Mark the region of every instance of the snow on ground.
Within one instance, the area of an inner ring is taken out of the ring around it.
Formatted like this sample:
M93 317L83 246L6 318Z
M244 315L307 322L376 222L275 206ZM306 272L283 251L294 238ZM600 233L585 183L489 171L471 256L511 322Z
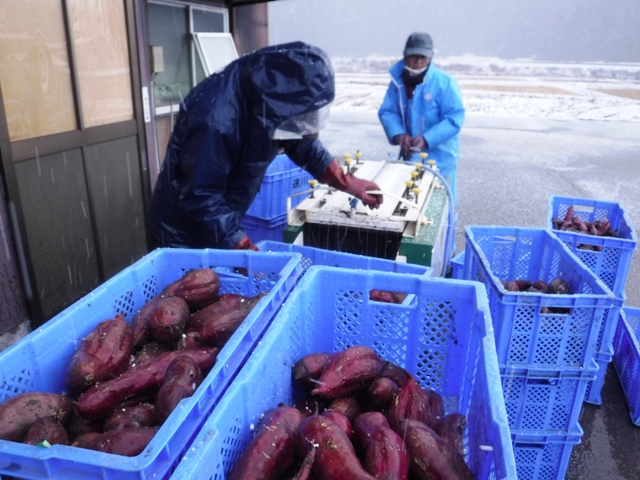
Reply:
M459 82L466 110L470 114L548 118L640 122L640 64L568 63L551 63L470 56L435 58L436 66L453 75ZM376 111L380 105L389 83L388 69L399 59L386 57L352 58L336 57L332 59L336 74L336 97L332 109L352 111Z

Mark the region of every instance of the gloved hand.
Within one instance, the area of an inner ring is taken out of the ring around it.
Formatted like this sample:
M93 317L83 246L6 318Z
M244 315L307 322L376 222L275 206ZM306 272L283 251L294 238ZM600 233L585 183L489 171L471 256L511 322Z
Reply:
M248 236L245 235L241 240L236 243L236 245L232 248L235 250L246 250L259 251L258 247L251 242Z
M422 135L420 135L411 140L411 146L418 149L421 151L428 149L428 145L425 139Z
M392 139L394 143L400 146L400 153L401 157L405 158L409 158L411 155L410 147L412 146L412 141L413 141L412 137L407 134L400 134L393 137Z
M358 198L371 209L378 208L383 202L383 196L379 194L372 195L365 192L372 190L380 190L377 184L368 180L358 178L351 174L345 174L343 169L337 159L334 159L324 172L320 182L328 185L338 190L345 192Z

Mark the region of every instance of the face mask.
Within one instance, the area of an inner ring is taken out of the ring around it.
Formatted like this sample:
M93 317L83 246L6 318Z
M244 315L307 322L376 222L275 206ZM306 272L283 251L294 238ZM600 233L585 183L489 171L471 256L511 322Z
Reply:
M420 69L412 69L409 67L405 65L404 68L406 70L412 75L415 76L419 75L426 71L426 69L429 67L425 67Z

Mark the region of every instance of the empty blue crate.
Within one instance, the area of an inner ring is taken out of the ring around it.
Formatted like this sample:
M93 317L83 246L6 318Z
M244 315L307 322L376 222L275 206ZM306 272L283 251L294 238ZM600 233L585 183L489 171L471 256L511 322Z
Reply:
M291 207L294 207L309 195L301 193L310 190L309 181L313 178L307 171L301 168L291 161L288 156L283 154L276 157L270 165L264 177L259 191L246 214L264 220L272 220L287 214L287 198L291 195Z
M252 437L252 431L265 411L282 403L290 405L301 398L302 392L291 384L291 367L299 358L315 352L333 353L352 346L363 345L374 349L380 357L400 365L413 374L423 387L433 388L444 396L447 412L458 411L467 416L468 426L466 435L467 461L478 480L497 479L516 479L515 464L502 393L490 318L483 288L475 283L372 271L366 272L314 265L309 268L274 320L260 343L207 421L173 474L172 479L224 479ZM404 304L381 303L368 299L371 289L389 290L408 293Z
M621 203L600 201L588 199L557 196L551 196L549 202L547 225L569 248L582 261L599 277L616 296L622 298L633 252L637 246L638 238ZM554 229L553 218L564 219L570 207L574 208L574 215L579 217L583 222L593 222L608 219L612 229L616 231L618 237L607 237L590 235L574 232Z
M451 278L456 279L464 279L464 251L463 251L451 259L450 263L451 267Z
M614 341L614 346L613 363L621 383L630 411L630 415L634 424L640 426L640 344L638 340L640 333L640 308L624 307L621 312Z
M582 369L570 368L553 371L540 371L500 367L503 391L510 429L522 430L541 435L562 431L574 431L580 417L587 388L595 380L598 367L593 359L590 369Z
M575 432L561 433L553 435L537 435L516 430L511 432L515 457L518 480L564 480L569 463L573 447L581 442L583 431L578 423Z
M302 257L301 264L305 270L312 266L329 266L362 270L372 270L385 272L400 273L423 275L428 277L432 275L433 271L431 267L366 256L328 250L319 248L273 241L263 240L255 245L262 251L285 252L301 253Z
M526 366L531 369L577 367L589 368L594 355L599 331L603 322L616 314L622 303L583 263L578 260L561 241L548 230L511 227L491 227L469 226L465 228L466 241L464 279L482 282L486 287L494 327L499 362L503 365ZM558 276L568 282L570 294L545 294L534 292L512 292L505 289L503 282L519 279L532 281L542 280L548 283Z
M44 448L0 439L0 475L33 479L95 479L106 480L167 478L238 371L263 334L302 273L299 254L211 250L157 249L106 282L46 323L0 354L0 395L2 400L26 392L65 393L64 378L66 364L82 339L101 322L121 313L130 322L139 309L167 285L180 278L189 270L207 267L214 268L220 276L220 293L234 293L251 296L268 291L219 353L216 363L192 397L183 400L168 418L144 451L134 458L61 445ZM235 273L236 268L246 268L248 276Z
M283 232L288 226L287 214L271 220L265 220L260 218L247 215L241 220L241 226L246 232L248 236L254 243L265 240L276 241L283 241Z

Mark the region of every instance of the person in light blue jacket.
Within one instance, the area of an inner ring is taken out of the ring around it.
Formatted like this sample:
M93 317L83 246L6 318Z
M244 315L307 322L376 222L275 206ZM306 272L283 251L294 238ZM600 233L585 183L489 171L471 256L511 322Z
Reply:
M416 32L409 36L403 53L404 57L389 70L392 79L378 114L390 144L400 146L400 158L405 160L420 161L419 152L427 152L427 160L435 160L440 173L449 180L455 203L456 179L456 171L459 158L459 133L465 119L465 111L460 90L457 81L451 76L436 67L432 62L434 52L432 38L428 33Z

